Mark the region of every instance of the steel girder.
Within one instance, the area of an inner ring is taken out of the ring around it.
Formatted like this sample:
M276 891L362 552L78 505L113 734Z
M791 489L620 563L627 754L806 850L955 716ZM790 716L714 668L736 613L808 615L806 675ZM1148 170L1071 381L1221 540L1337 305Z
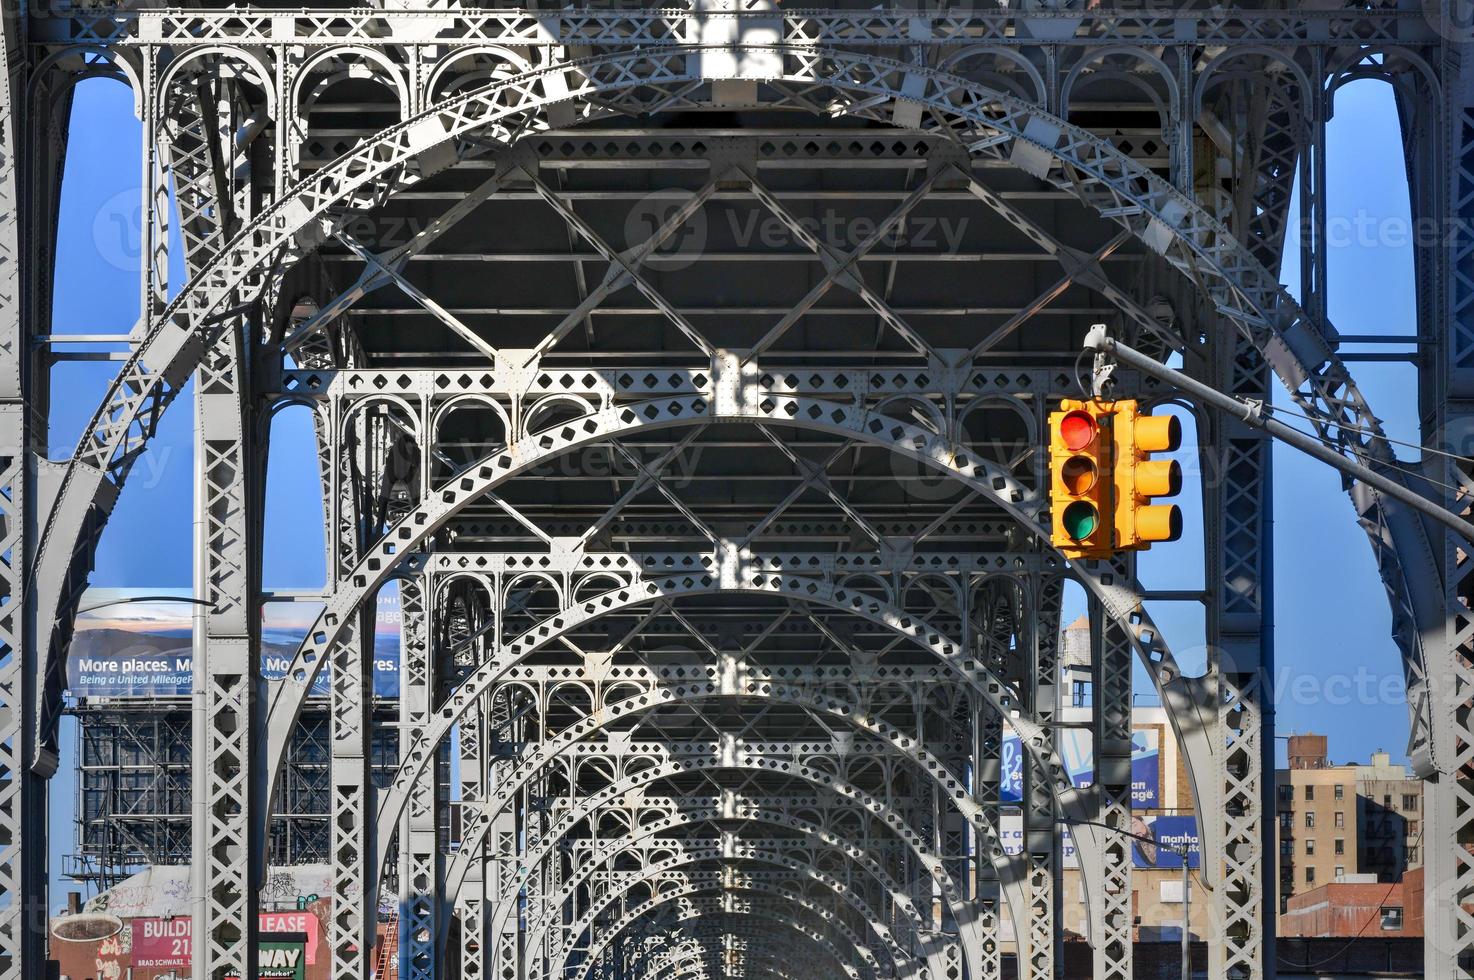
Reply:
M589 958L589 970L595 976L613 973L609 953L618 955L628 973L639 974L639 964L670 944L672 935L714 933L723 928L701 921L719 917L750 917L761 923L776 923L824 943L839 952L849 950L853 956L845 968L850 975L878 979L883 975L879 961L863 941L829 910L795 896L774 896L760 892L748 893L730 892L699 898L665 896L662 907L652 908L635 927L633 935L620 935L605 944L606 953L601 959ZM901 971L892 963L892 974Z
M706 916L706 920L685 926L677 939L651 951L644 959L650 965L644 968L651 974L658 974L662 962L692 954L718 957L727 961L727 970L746 965L748 960L761 957L769 959L781 968L796 972L822 963L838 973L856 980L861 976L855 967L846 963L839 951L831 947L822 934L815 934L782 920L771 920L765 932L757 923L747 924L728 916L729 922L710 921L718 916Z
M755 916L760 919L790 923L812 934L825 934L829 943L852 951L862 968L862 977L902 976L914 968L905 961L896 962L887 957L889 972L884 969L876 951L845 923L835 910L823 906L805 896L763 886L757 882L748 882L748 890L719 887L717 895L698 883L685 888L667 889L643 904L636 915L634 910L626 910L624 917L631 920L630 929L611 935L612 930L603 931L601 941L603 949L588 956L589 972L598 977L601 963L607 963L612 954L622 960L628 973L639 975L634 965L647 949L663 947L674 929L681 929L684 923L719 914Z
M1063 177L1062 184L1166 251L1168 259L1202 278L1215 275L1227 286L1215 296L1225 316L1237 322L1262 349L1279 353L1316 348L1320 373L1284 368L1300 384L1314 381L1313 402L1300 405L1316 420L1326 419L1326 433L1381 432L1336 356L1319 338L1271 276L1227 234L1172 187L1083 132L1062 123L1056 141L1068 133L1070 141L1039 149L1046 157L1080 167L1081 183ZM307 209L276 204L242 233L242 250L186 288L170 307L203 324L248 271L294 240L295 232L325 210L340 214L384 199L394 188L377 187L365 198L375 176L393 173L375 150L381 145L419 163L415 172L397 171L395 185L406 186L480 148L480 140L451 145L453 135L483 127L510 133L525 129L525 119L507 129L512 113L532 113L547 100L540 89L543 73L562 82L562 93L601 92L605 100L622 88L653 84L680 85L700 81L685 52L672 52L643 65L625 54L577 66L582 78L569 87L569 68L534 74L538 90L515 80L489 87L486 98L461 97L441 110L441 127L428 145L429 130L401 126L361 146L292 196ZM145 365L196 360L209 337L155 328L121 375L129 383L116 389L117 406L98 415L85 447L69 469L56 510L58 515L90 509L106 481L124 478L133 454L123 450L135 421L148 421L167 405L177 388L170 371L159 372ZM1030 117L1043 118L1038 107L995 92L988 97L1004 108L1003 116L985 115L968 82L933 77L940 87L920 100L934 111L952 113L962 128L983 125L999 139L972 145L977 154L1003 159L1002 148L1022 136ZM836 52L813 54L799 50L795 81L826 84L890 98L915 99L900 82L916 73L906 67ZM1322 406L1349 413L1357 429L1338 430ZM1148 190L1143 198L1115 178L1129 174ZM306 241L315 242L340 219L326 219ZM502 92L517 92L516 109L502 108ZM1375 448L1353 439L1347 449L1375 453ZM62 581L67 574L58 563L55 578ZM1280 346L1283 336L1294 338L1288 348ZM175 311L158 322L174 323ZM39 562L48 562L44 541ZM293 214L284 226L276 219Z
M702 922L682 928L680 941L666 944L665 949L654 949L644 958L653 965L654 958L675 954L682 946L700 948L716 942L724 946L729 936L759 947L770 946L773 954L794 967L805 964L816 952L831 963L833 968L847 976L858 980L859 972L854 966L847 964L822 933L811 933L793 923L753 916L760 921L750 925L735 921L730 923ZM771 923L767 928L777 932L763 932L759 923L765 919Z
M63 528L63 533L57 533L57 538L66 538L65 528ZM41 618L41 622L46 623L50 622L50 618L43 615ZM562 29L562 25L566 22L564 18L559 18L559 29ZM65 508L60 508L56 512L64 515L65 517ZM1287 24L1293 24L1293 18L1283 21ZM122 470L125 470L125 462L122 466ZM103 505L103 510L106 510L106 505ZM343 672L339 672L339 676L342 676ZM167 386L169 382L165 382L165 386ZM65 525L65 520L62 521L63 525ZM1157 228L1157 231L1160 231L1160 228ZM138 407L135 404L134 407ZM66 547L63 544L62 547ZM107 457L101 457L104 458L109 458ZM1365 22L1364 20L1360 22ZM345 664L344 666L349 666ZM121 476L121 473L118 474ZM65 616L62 617L65 619ZM1331 359L1334 360L1334 358ZM164 400L167 401L167 399ZM121 480L118 481L121 482ZM131 412L131 407L130 410ZM123 423L126 424L128 423Z
M895 938L889 934L882 910L871 907L863 894L852 887L847 878L815 864L802 852L791 853L758 845L724 842L714 845L693 846L648 864L636 874L615 874L603 882L601 892L580 917L562 932L573 940L585 934L606 911L624 901L631 889L657 886L672 878L679 881L700 873L705 865L726 865L718 869L705 869L709 887L747 889L749 876L768 876L790 888L795 881L813 886L851 906L865 918L870 928L891 951L892 961L912 961L913 955L897 945ZM947 952L956 950L955 945L937 938L915 962L927 962L929 971L945 977L949 973ZM644 901L628 912L623 912L606 932L606 941L611 940L636 920L658 905L658 900ZM564 977L568 971L571 946L554 952L555 960L546 977ZM743 865L753 865L755 870L747 870Z
M697 750L683 753L689 765L660 764L621 785L620 792L642 791L651 782L694 771L691 760L707 769L723 768L736 772L773 773L812 784L873 813L884 813L884 825L897 836L895 841L916 857L918 881L934 881L948 906L976 949L987 939L997 942L997 936L978 936L978 925L966 909L962 890L946 873L939 860L895 812L895 801L882 801L827 772L825 768L838 768L843 761L824 760L819 766L792 763L792 753L767 759L741 745L728 755ZM907 915L915 924L920 922L913 897L857 843L848 842L822 827L793 817L784 817L743 798L724 799L706 809L686 808L662 819L654 806L640 812L645 819L629 836L605 845L615 851L585 858L597 863L617 855L621 848L638 846L645 837L699 823L735 819L723 814L738 814L745 827L767 824L797 830L865 870L888 887L894 907ZM556 824L555 843L580 823L597 817L596 805L618 803L618 796L603 792ZM514 881L502 889L502 910L514 908L520 884ZM547 849L531 850L524 866L536 869L552 856ZM461 882L455 871L448 877L447 888L451 895ZM566 879L565 889L577 885L579 878ZM883 841L867 838L866 845L875 848ZM804 748L822 753L818 743Z
M26 640L27 614L32 592L25 571L34 534L32 507L33 484L29 466L32 424L28 415L27 316L24 276L33 273L22 256L23 199L19 168L22 160L20 135L27 126L23 100L14 97L25 90L24 25L8 12L0 15L0 447L0 579L4 605L0 618L0 768L6 775L0 783L0 979L19 980L44 960L46 909L40 899L45 889L45 848L47 812L44 780L36 774L36 744L27 734L35 704L36 644Z
M562 938L547 944L548 949L567 960L584 931L550 925L550 919L565 902L574 908L587 905L576 922L592 924L597 915L590 913L608 900L604 895L585 903L576 900L574 893L592 889L600 880L599 863L635 859L648 866L657 860L686 859L694 862L704 860L700 855L711 853L709 847L683 838L659 838L656 828L624 842L615 842L586 858L596 867L582 869L564 882L560 892L543 898L544 912L528 916L537 926L530 933L528 947L535 951L544 948L544 940L553 940L555 929ZM764 839L751 843L801 859L814 869L825 868L845 881L844 891L870 894L864 883L868 876L881 886L880 896L890 895L890 907L871 901L871 913L899 919L913 944L911 955L919 957L935 953L922 948L933 943L906 890L908 883L897 881L871 861L858 862L853 853L842 856L812 838ZM733 832L718 834L725 860L738 860L743 853ZM627 924L623 922L602 930L601 944L618 935ZM864 873L857 876L849 865L859 863ZM879 935L881 942L892 943L896 937ZM681 829L676 823L659 830Z

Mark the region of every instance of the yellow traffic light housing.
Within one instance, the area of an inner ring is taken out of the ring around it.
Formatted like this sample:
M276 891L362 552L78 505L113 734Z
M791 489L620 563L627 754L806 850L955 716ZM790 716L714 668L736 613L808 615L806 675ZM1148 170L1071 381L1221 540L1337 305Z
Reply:
M1141 414L1135 401L1065 400L1050 417L1050 485L1053 545L1069 558L1107 558L1120 551L1148 549L1153 542L1178 540L1182 532L1182 515L1177 505L1152 503L1156 500L1180 493L1183 475L1177 461L1150 458L1152 453L1176 451L1181 443L1181 426L1176 416Z
M1110 403L1067 400L1062 401L1060 410L1050 414L1050 468L1052 511L1052 543L1069 558L1108 557L1112 550L1111 500L1113 496L1111 458L1113 444L1106 424Z
M1153 543L1179 540L1182 533L1182 511L1176 504L1153 504L1154 499L1174 496L1182 490L1181 466L1176 460L1150 459L1152 453L1177 451L1181 444L1181 426L1177 416L1141 414L1134 400L1115 402L1112 432L1114 446L1115 540L1117 550L1147 550Z

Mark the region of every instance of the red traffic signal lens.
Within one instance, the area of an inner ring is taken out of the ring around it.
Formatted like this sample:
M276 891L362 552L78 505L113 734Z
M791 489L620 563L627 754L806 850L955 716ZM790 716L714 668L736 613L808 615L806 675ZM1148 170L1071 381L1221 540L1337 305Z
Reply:
M1097 481L1098 471L1095 462L1087 456L1071 456L1060 467L1060 480L1067 492L1073 495L1080 495L1086 493L1094 487Z
M1097 438L1098 426L1094 418L1085 411L1076 410L1066 413L1060 421L1059 430L1061 440L1068 451L1077 452L1089 446Z
M1065 531L1073 541L1082 542L1095 533L1099 526L1099 512L1093 504L1083 501L1075 501L1066 507L1062 516L1062 524Z

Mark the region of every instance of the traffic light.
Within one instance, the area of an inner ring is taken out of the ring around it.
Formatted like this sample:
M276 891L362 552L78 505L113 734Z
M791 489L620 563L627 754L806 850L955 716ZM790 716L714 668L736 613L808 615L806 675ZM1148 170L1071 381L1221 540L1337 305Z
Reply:
M1177 461L1150 458L1153 453L1176 451L1181 443L1181 426L1176 416L1141 414L1135 401L1065 400L1050 416L1050 485L1053 543L1067 558L1105 558L1125 550L1146 550L1153 542L1178 540L1182 532L1182 513L1176 505L1152 503L1155 499L1173 496L1181 491L1182 475Z
M1110 519L1113 494L1111 456L1114 446L1107 427L1110 402L1062 400L1061 410L1050 414L1050 466L1053 544L1069 558L1096 558L1109 556L1112 551L1113 526Z
M1182 489L1182 470L1177 460L1150 459L1152 453L1177 451L1181 444L1181 426L1177 416L1141 414L1134 400L1115 402L1112 432L1114 445L1115 541L1117 550L1147 550L1153 543L1176 541L1182 534L1182 511L1174 504L1156 504L1153 499L1175 496Z

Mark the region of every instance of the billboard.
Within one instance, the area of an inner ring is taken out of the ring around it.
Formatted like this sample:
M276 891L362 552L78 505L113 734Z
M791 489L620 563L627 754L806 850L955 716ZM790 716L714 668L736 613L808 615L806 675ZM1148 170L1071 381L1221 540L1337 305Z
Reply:
M303 974L298 971L316 963L322 932L320 917L312 912L259 912L261 977L285 976L300 980ZM136 969L190 969L192 960L192 923L190 917L186 915L171 918L155 917L134 918L129 924L131 935L131 966ZM275 960L292 972L270 973L266 972L267 948L283 944L293 952L273 956Z
M1167 846L1159 846L1140 840L1132 841L1133 866L1140 869L1182 869L1181 849L1186 848L1189 868L1198 869L1201 863L1201 841L1195 816L1194 815L1133 817L1131 832L1139 837L1149 838Z
M1017 855L1022 853L1024 849L1023 818L1021 814L1016 812L1005 812L1000 817L999 833L1004 852L1009 855ZM1078 869L1079 865L1078 855L1069 830L1060 827L1061 866L1065 868Z
M1144 840L1133 840L1131 847L1133 866L1139 869L1181 870L1182 859L1178 849L1187 848L1190 869L1199 869L1201 860L1201 845L1196 817L1191 815L1176 816L1137 816L1133 818L1130 830L1135 837L1159 841L1159 846ZM1005 812L1000 819L1000 834L1005 854L1016 855L1024 851L1024 841L1022 815L1016 812ZM1075 846L1068 830L1060 827L1063 868L1079 868L1079 862Z
M259 941L257 973L258 980L306 980L305 938L299 934L282 934L269 940L264 938Z
M1132 806L1136 809L1153 809L1161 807L1160 731L1154 727L1134 729L1132 735L1131 784ZM1056 745L1074 786L1081 787L1092 785L1094 777L1093 738L1089 731L1077 728L1059 730ZM1000 784L1001 800L1006 803L1018 803L1022 801L1024 755L1018 735L1010 733L1005 736L1002 748Z
M67 660L67 691L73 697L124 698L188 697L192 689L194 605L189 590L132 589L89 589L83 596ZM262 617L262 673L267 680L283 677L300 642L323 607L319 602L265 602ZM373 688L377 697L394 698L399 694L400 616L398 590L392 583L381 590L377 601L373 648ZM311 694L325 696L330 692L327 665L316 677Z

